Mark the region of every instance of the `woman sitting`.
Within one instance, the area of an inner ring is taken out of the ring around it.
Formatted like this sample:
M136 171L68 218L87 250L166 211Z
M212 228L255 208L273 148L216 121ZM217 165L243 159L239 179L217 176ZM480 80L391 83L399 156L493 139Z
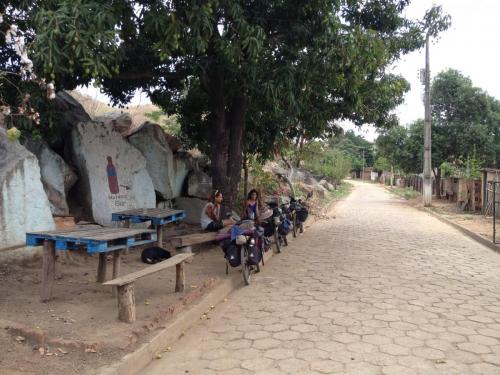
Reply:
M257 223L259 223L259 212L262 211L262 205L258 191L256 189L252 189L248 194L245 202L244 203L244 207L242 215L242 220L253 220Z
M202 229L215 232L227 226L233 225L236 222L231 218L224 220L221 219L221 204L223 200L222 194L219 190L215 190L215 191L211 196L208 203L204 207L201 213L200 221Z

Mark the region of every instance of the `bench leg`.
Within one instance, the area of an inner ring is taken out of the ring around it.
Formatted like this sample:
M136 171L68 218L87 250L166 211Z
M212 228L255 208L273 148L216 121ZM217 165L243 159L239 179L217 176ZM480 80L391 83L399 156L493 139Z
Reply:
M106 253L102 252L103 253L99 253L99 260L97 274L97 282L104 283L106 280L107 267L106 258Z
M117 287L118 293L118 316L119 320L128 323L133 323L136 319L135 302L134 287L134 283L123 285Z
M121 250L118 250L113 252L113 272L112 279L116 279L119 275L120 274L121 260ZM112 291L113 296L117 296L117 288L113 286Z
M157 246L163 248L163 236L162 227L161 225L157 225L156 229L157 233Z
M176 265L176 279L175 292L182 292L184 291L185 283L184 263L184 262L182 262Z
M52 294L55 275L55 241L46 240L45 239L43 249L42 277L41 300L43 302L49 301L52 297Z

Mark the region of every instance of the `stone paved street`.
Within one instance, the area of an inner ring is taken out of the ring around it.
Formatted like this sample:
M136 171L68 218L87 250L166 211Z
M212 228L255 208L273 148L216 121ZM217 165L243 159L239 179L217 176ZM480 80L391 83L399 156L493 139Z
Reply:
M336 219L318 222L269 263L248 287L243 287L229 296L228 301L217 306L210 315L211 319L203 321L172 346L172 350L150 365L144 374L336 374L433 375L500 374L500 255L464 236L459 232L425 213L407 206L380 187L356 182L356 190L336 207Z

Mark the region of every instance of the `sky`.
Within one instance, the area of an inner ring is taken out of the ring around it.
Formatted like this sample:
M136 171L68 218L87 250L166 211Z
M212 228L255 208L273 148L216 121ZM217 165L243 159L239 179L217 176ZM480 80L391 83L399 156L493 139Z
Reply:
M452 68L460 71L471 79L474 85L483 89L493 96L500 100L500 28L498 27L500 14L500 0L414 0L406 10L406 16L413 19L421 19L427 10L434 5L441 5L446 13L450 14L452 19L452 26L440 35L439 39L432 41L430 48L430 60L431 78L445 69ZM425 50L421 49L405 56L390 69L394 73L400 74L410 82L411 89L405 96L405 102L395 110L403 126L417 119L424 117L424 108L422 99L423 88L418 78L418 71L425 65ZM349 124L342 124L346 129L355 128L355 132L372 141L376 138L377 134L371 126L363 126L360 130ZM133 104L144 103L148 102L147 98L143 95L135 97ZM81 90L97 98L104 99L93 89Z
M440 35L439 39L431 42L430 49L430 61L431 79L440 72L449 68L458 70L471 79L474 86L480 87L494 97L500 100L500 31L499 27L500 7L500 0L440 0L436 1L426 0L413 0L411 5L406 9L406 16L413 19L420 19L433 4L442 6L443 10L451 16L451 27ZM411 89L405 96L405 102L395 110L403 126L417 119L424 117L423 94L423 87L420 83L418 76L418 70L425 67L425 48L407 55L392 67L392 71L403 76L411 84ZM371 141L376 138L376 133L372 127L366 126L356 132ZM354 127L346 124L345 129Z

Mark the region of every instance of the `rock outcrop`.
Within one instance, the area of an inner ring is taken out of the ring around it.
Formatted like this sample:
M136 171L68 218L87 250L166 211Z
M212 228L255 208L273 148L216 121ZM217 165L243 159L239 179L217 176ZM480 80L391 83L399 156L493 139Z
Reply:
M84 198L84 204L91 214L95 222L107 226L111 224L111 213L134 208L145 208L156 207L156 198L153 183L146 167L146 159L139 151L125 140L118 131L114 129L112 124L99 122L84 122L75 126L72 133L73 153L73 160L78 169L80 180L77 185L80 193Z
M207 200L210 196L212 188L212 183L211 178L207 174L202 171L197 170L190 172L187 178L187 194L191 197L195 197Z
M114 130L118 131L120 134L125 135L131 130L132 122L132 118L128 113L116 112L110 112L96 118L95 117L95 121L102 122L107 125L110 124Z
M201 199L197 198L181 197L175 199L175 205L176 209L182 210L186 210L186 217L183 221L189 224L200 224L200 219L202 210L208 201Z
M0 127L0 247L7 247L16 246L25 243L25 232L51 230L55 229L54 223L51 213L50 206L41 182L40 170L37 158L17 142L8 140L4 129Z
M67 164L58 154L53 151L42 141L29 140L24 146L37 156L39 162L43 186L50 203L52 214L62 216L70 214L67 202L66 195L76 182L78 178L77 174Z
M160 126L153 123L147 122L131 132L128 138L129 142L137 148L144 156L147 162L147 169L153 181L154 187L161 197L166 200L181 196L182 191L185 180L190 170L194 168L193 163L189 154L182 152L174 153L170 147L168 140L164 132Z

